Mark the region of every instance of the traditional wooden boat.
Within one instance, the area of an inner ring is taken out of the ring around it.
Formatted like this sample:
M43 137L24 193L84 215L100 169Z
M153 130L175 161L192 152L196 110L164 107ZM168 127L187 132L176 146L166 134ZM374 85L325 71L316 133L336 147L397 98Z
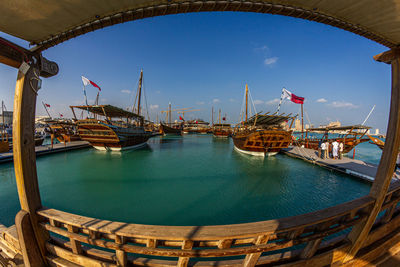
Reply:
M80 109L94 115L94 117L81 120L77 120L78 133L82 140L88 141L93 147L99 150L105 150L118 151L128 149L133 149L145 146L148 139L152 136L151 132L146 131L144 127L144 117L140 115L141 88L142 82L143 72L141 72L138 90L138 98L137 113L134 113L135 106L133 107L132 112L110 105L101 105L71 106L72 111L76 120L74 108Z
M178 125L174 126L171 127L165 124L161 123L160 124L160 133L164 135L182 135L182 127Z
M378 138L374 137L370 135L367 135L371 140L370 144L371 143L376 145L382 150L383 150L385 143L385 142Z
M282 125L289 120L294 120L295 117L290 116L290 114L286 116L283 114L280 115L256 114L241 125L235 128L232 138L234 143L235 150L247 154L257 156L272 156L277 154L282 148L286 148L291 144L292 138L292 132L284 129Z
M8 152L10 149L10 143L8 141L8 137L6 133L2 133L4 134L0 134L0 153Z
M214 137L221 137L226 138L232 135L232 129L230 124L217 123L219 124L214 124L213 128L213 132L212 132Z
M81 139L78 133L77 129L77 125L76 123L72 121L62 120L55 120L47 122L50 131L52 142L55 137L60 143L64 143L76 141L80 141Z
M266 113L262 114L257 113L248 120L248 99L249 91L246 83L245 98L245 108L244 112L245 116L245 120L235 127L232 138L234 143L234 149L242 153L257 156L271 156L275 155L283 148L287 148L290 144L292 140L292 132L288 130L284 129L284 125L287 121L292 120L292 124L296 117L291 116L291 114L286 115L282 114L279 115Z
M213 124L212 131L214 137L222 137L226 138L232 135L232 129L230 124L222 123L221 123L221 110L219 110L219 115L218 122L217 124ZM225 116L222 120L225 121ZM212 112L213 114L213 109ZM212 119L213 121L213 118Z
M351 151L354 147L361 143L367 142L371 140L368 136L365 138L366 134L371 127L360 125L355 125L351 126L329 127L312 128L308 129L307 128L305 137L294 141L293 144L299 146L303 146L306 148L317 150L322 142L327 142L331 143L337 141L344 144L343 153L347 153ZM322 138L315 138L315 136L310 135L311 132L323 134ZM329 137L331 133L332 134L337 132L338 136Z

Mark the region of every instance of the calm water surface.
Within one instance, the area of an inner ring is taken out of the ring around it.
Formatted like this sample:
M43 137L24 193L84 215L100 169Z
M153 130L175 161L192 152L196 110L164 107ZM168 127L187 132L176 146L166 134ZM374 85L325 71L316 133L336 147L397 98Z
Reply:
M216 139L209 135L186 135L182 137L157 137L149 140L148 147L140 150L117 153L104 152L88 149L41 157L37 159L38 174L42 201L45 206L97 218L136 223L168 225L202 225L240 223L291 216L324 208L360 197L368 193L370 185L348 176L331 172L319 167L282 155L263 159L241 154L233 150L232 140ZM0 168L0 223L7 225L13 224L13 219L19 208L13 168L13 164L2 164Z

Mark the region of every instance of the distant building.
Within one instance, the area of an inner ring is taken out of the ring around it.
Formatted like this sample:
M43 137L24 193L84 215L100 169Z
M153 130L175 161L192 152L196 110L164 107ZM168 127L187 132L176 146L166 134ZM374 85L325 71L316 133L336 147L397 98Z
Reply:
M328 127L340 127L341 125L342 124L338 121L334 122L330 122L327 126Z
M379 135L380 133L379 134L379 129L376 129L375 131L375 135Z
M296 119L295 121L295 125L294 129L297 131L301 131L301 123L300 119Z
M12 125L13 117L13 112L11 111L4 111L4 123L3 120L3 114L0 115L0 123L1 125L5 124L6 125L10 125L8 126Z

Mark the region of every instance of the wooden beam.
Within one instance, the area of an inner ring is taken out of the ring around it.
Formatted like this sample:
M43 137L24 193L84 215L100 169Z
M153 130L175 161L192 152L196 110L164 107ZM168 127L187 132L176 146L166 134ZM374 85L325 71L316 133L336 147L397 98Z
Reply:
M23 210L21 210L16 216L15 222L17 230L18 236L19 241L24 262L24 266L31 267L42 266L46 266L45 262L41 255L39 247L32 226L29 213Z
M400 57L400 48L396 48L392 49L374 56L373 55L374 60L388 64L391 64L392 61Z
M44 260L46 234L39 226L36 211L42 207L37 177L35 147L34 136L35 128L34 124L37 92L38 88L38 79L37 75L38 71L36 67L23 63L18 72L18 76L15 90L13 122L13 151L15 175L21 209L29 213L33 229Z
M391 60L392 76L392 84L391 101L389 119L387 131L387 137L380 162L375 179L370 191L370 196L375 199L375 203L369 215L365 221L355 226L349 235L349 239L352 241L352 245L347 255L344 260L344 263L352 259L363 245L368 236L371 229L380 211L393 176L397 155L399 151L400 141L400 54L397 54L397 58ZM397 53L395 50L393 53ZM383 56L379 58L384 58Z

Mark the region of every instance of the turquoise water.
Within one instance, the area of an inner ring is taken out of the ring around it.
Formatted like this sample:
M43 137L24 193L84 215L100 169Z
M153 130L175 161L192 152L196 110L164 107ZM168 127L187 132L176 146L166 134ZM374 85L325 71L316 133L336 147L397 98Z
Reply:
M186 135L182 137L157 137L150 139L146 148L139 150L116 153L97 151L91 148L41 157L37 159L38 173L42 201L45 206L97 218L136 223L168 225L202 225L239 223L278 218L300 214L324 208L360 197L368 193L371 185L345 175L338 174L281 154L266 159L244 155L233 150L232 140L216 139L209 135ZM2 164L0 168L0 223L7 225L13 224L13 218L19 209L19 205L12 164Z

